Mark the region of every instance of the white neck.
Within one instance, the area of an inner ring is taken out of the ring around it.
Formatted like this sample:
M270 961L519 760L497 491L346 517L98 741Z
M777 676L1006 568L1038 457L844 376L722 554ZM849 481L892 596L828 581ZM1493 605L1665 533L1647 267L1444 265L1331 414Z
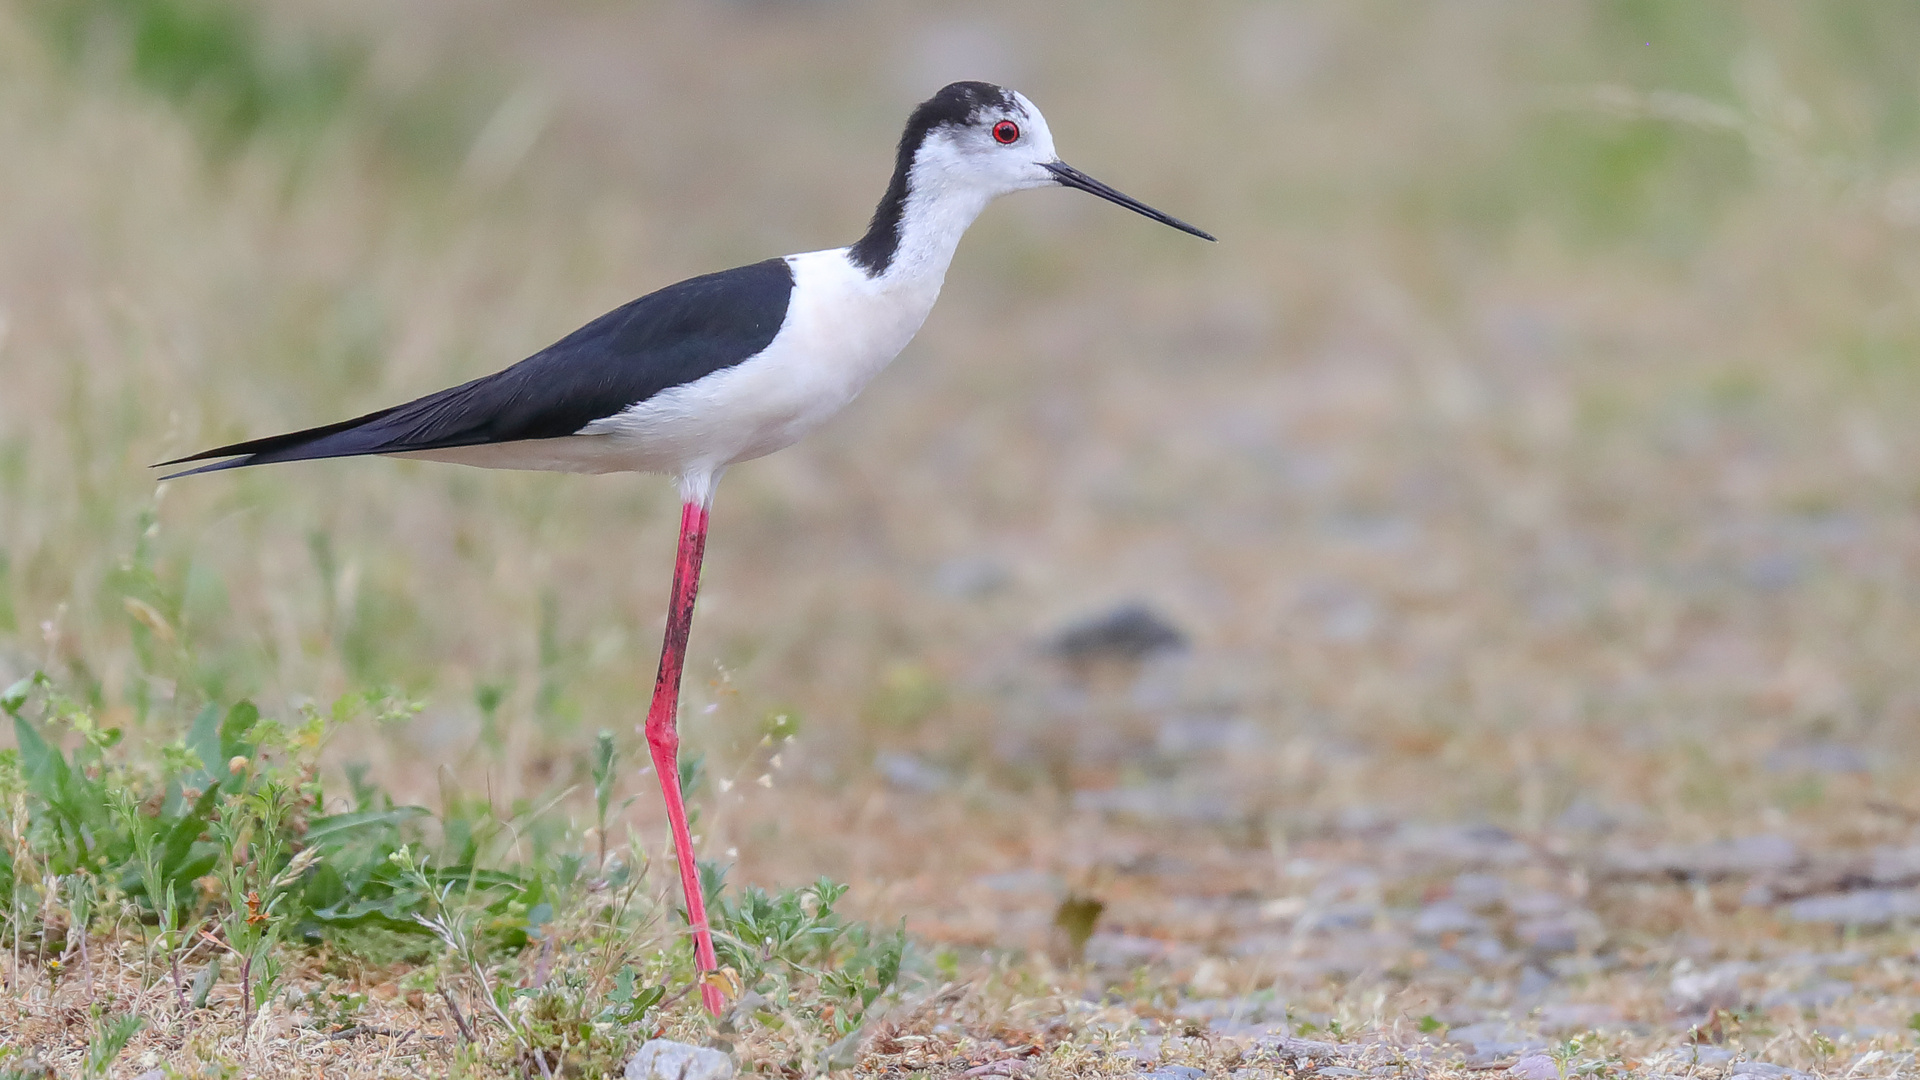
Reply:
M900 161L866 235L847 252L877 286L889 292L900 288L937 294L963 233L1000 191L991 183L984 183L977 167L962 157L949 136L936 132L910 151L903 144Z
M955 184L935 170L916 165L900 222L898 245L892 259L878 280L890 284L930 285L936 289L941 284L963 234L990 202L994 194L975 185Z

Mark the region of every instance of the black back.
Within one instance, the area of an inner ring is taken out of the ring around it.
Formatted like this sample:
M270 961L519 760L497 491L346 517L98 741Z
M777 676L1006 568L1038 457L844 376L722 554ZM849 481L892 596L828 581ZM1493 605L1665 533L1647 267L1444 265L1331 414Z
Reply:
M690 383L753 357L767 347L783 324L795 279L785 259L774 259L679 282L633 301L590 322L554 344L500 372L402 404L339 423L217 448L161 464L245 455L176 475L275 462L440 449L573 435L595 420L611 417L669 388Z

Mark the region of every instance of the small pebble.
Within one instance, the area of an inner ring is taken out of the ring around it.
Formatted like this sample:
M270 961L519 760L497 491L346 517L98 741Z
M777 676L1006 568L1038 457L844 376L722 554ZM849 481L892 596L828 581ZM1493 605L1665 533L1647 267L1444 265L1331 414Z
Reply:
M1533 891L1513 895L1506 900L1506 906L1514 915L1524 918L1546 918L1566 914L1569 906L1565 898L1550 892Z
M1553 987L1554 979L1550 974L1533 965L1529 965L1523 970L1515 988L1516 997L1523 999L1532 999L1541 996Z
M1874 883L1880 885L1893 885L1910 884L1920 880L1920 844L1902 848L1882 847L1873 853L1870 875Z
M1510 1067L1508 1072L1521 1080L1559 1080L1560 1074L1558 1066L1551 1057L1543 1054L1531 1054L1521 1058Z
M1882 926L1902 920L1920 918L1920 889L1896 889L1872 888L1852 892L1815 896L1796 901L1787 906L1788 917L1796 921L1851 926Z
M1864 774L1870 772L1870 763L1866 754L1857 748L1843 744L1825 741L1787 743L1769 752L1764 758L1763 766L1768 772L1789 773Z
M1183 651L1188 646L1187 636L1167 619L1144 604L1132 602L1071 624L1056 634L1051 644L1053 653L1070 663L1086 663L1104 660L1138 662L1158 653Z
M1456 902L1470 909L1482 910L1501 904L1509 892L1506 882L1496 875L1479 872L1468 872L1456 875L1450 886L1451 895Z
M1636 875L1667 876L1695 880L1718 880L1723 878L1789 870L1801 862L1802 852L1790 838L1772 834L1756 834L1725 841L1694 846L1666 847L1641 851L1627 850L1614 852L1612 859L1616 870Z
M1724 964L1707 970L1678 972L1671 979L1667 1003L1675 1012L1688 1014L1709 1012L1715 1009L1736 1009L1744 1002L1740 979L1745 970L1744 965Z
M1535 1015L1535 1019L1543 1031L1551 1033L1564 1033L1598 1029L1620 1024L1619 1011L1610 1005L1586 1003L1555 1003L1542 1006Z
M717 1050L656 1038L645 1043L628 1064L624 1072L625 1080L730 1080L734 1073L734 1064L727 1055Z
M1460 942L1456 950L1462 956L1477 963L1490 966L1502 964L1508 961L1509 954L1498 938L1487 933L1470 937Z
M949 559L934 570L931 582L935 590L947 596L959 599L973 599L983 597L1003 589L1011 582L1012 576L1007 567L998 561L987 557Z
M1731 1077L1753 1077L1759 1080L1810 1080L1809 1074L1798 1070L1763 1062L1744 1061L1733 1064L1728 1072Z
M1803 1010L1813 1010L1834 1004L1851 996L1857 991L1853 983L1841 980L1820 980L1812 984L1767 994L1760 999L1760 1008L1765 1009L1787 1006Z
M1461 903L1451 900L1441 900L1427 905L1418 912L1413 921L1413 929L1415 933L1424 937L1438 937L1446 934L1471 932L1485 929L1486 921L1470 911Z
M876 769L893 789L909 793L922 794L940 791L949 785L950 779L944 771L923 761L915 755L893 751L881 751L875 758Z
M1578 928L1565 917L1553 917L1523 920L1516 928L1516 937L1530 948L1542 953L1564 953L1576 951L1578 947Z
M1563 832L1586 833L1603 833L1613 830L1619 823L1617 816L1606 809L1584 798L1576 798L1571 805L1555 819L1555 827Z
M1452 1028L1447 1031L1447 1040L1456 1044L1470 1046L1479 1051L1488 1046L1503 1044L1516 1034L1511 1024L1501 1020L1491 1020Z

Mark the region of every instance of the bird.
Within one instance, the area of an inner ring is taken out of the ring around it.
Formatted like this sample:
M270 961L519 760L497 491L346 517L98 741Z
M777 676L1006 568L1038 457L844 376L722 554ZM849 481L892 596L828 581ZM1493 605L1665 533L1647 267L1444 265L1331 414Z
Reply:
M667 813L704 1006L716 1016L725 1004L680 783L677 716L680 686L716 484L727 467L784 449L847 405L914 337L936 302L961 236L994 198L1022 190L1061 186L1086 192L1209 242L1217 238L1114 189L1060 160L1046 119L1025 95L989 82L949 83L912 110L898 144L892 175L864 235L848 246L774 258L677 282L616 308L504 370L411 401L331 424L227 445L160 463L156 468L211 461L161 479L292 461L377 455L495 468L590 473L664 473L678 485L681 521L666 628L644 733Z

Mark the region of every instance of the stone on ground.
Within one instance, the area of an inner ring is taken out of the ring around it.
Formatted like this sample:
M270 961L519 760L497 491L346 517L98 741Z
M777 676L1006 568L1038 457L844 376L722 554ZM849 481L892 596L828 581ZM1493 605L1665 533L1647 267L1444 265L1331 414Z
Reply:
M627 1065L624 1075L627 1080L730 1080L734 1073L734 1064L728 1056L720 1051L662 1039L655 1039L645 1043Z

